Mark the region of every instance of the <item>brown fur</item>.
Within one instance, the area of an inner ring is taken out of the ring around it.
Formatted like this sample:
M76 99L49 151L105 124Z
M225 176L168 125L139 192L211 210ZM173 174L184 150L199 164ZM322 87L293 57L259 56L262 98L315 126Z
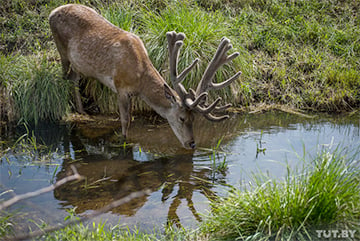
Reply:
M80 76L91 77L97 79L118 94L122 126L122 132L125 137L130 121L130 96L138 95L158 113L168 120L177 137L186 148L194 147L192 128L192 115L182 104L175 92L170 88L170 96L165 94L169 88L156 69L152 65L142 41L135 35L116 27L90 8L82 5L74 4L69 4L57 8L50 13L49 21L56 45L60 54L65 77L74 80L77 85ZM80 95L77 87L75 87L76 104L79 112L83 112ZM179 121L179 115L185 122Z

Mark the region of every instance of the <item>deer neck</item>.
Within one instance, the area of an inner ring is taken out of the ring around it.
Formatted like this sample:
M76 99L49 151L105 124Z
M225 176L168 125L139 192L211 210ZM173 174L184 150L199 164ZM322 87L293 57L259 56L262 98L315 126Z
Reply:
M168 115L172 106L170 100L166 98L165 94L164 85L166 83L154 67L153 71L149 71L148 73L144 74L143 79L144 82L142 91L140 93L140 97L154 110L165 119Z

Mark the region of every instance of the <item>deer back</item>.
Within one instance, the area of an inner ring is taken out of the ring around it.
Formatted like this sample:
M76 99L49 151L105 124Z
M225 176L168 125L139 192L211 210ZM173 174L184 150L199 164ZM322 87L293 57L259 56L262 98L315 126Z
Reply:
M138 92L142 85L141 81L145 71L148 71L152 65L149 59L145 48L141 40L135 35L116 27L92 9L83 5L69 4L57 8L50 14L49 19L50 25L54 38L62 59L68 60L71 64L71 68L84 76L95 78L102 82L116 92L118 88L125 89L129 92Z

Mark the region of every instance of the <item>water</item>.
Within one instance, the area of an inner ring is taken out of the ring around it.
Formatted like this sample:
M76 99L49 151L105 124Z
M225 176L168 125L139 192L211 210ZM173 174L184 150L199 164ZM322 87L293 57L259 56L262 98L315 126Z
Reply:
M25 232L29 225L35 228L34 222L53 224L60 222L68 215L67 209L75 208L75 213L80 216L84 216L110 203L134 192L147 189L151 191L149 195L137 198L102 215L94 220L108 220L107 224L135 225L141 229L159 228L168 225L195 227L207 212L211 199L221 195L226 195L226 184L239 187L251 181L253 175L261 173L280 180L287 174L287 165L292 169L300 168L304 164L303 157L309 160L323 147L334 149L339 146L354 152L360 147L360 139L359 116L346 117L342 116L330 117L322 116L310 119L284 113L275 113L238 115L222 123L211 123L198 118L194 127L198 148L195 152L183 150L166 123L158 124L136 119L132 124L127 142L133 144L125 144L117 134L120 123L99 121L89 124L55 125L41 125L33 130L38 143L43 143L48 147L43 154L13 153L5 151L10 143L2 140L16 139L27 131L23 127L12 130L0 129L0 154L3 153L0 164L0 193L10 189L18 195L47 186L71 174L71 165L75 166L80 174L86 177L84 181L66 184L51 192L25 201L11 207L10 211L22 211L15 218L19 224L17 228ZM13 195L9 192L0 196L1 199L8 199ZM37 148L41 149L41 145L37 143ZM217 145L219 150L213 152Z

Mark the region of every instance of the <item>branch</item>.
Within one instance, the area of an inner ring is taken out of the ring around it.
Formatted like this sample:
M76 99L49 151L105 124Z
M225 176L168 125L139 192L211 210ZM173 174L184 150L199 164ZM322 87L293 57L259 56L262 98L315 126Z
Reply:
M69 225L74 225L79 223L84 222L100 215L107 212L136 198L142 197L142 196L150 194L150 190L145 190L143 191L135 192L118 200L114 201L108 205L98 210L96 210L92 213L86 216L79 219L66 222L65 223L38 230L27 234L25 234L18 236L9 237L5 237L5 240L11 241L15 241L31 239L42 235L62 229Z
M64 178L60 180L54 184L50 186L40 189L36 191L25 193L26 194L17 195L10 199L0 204L0 210L1 210L8 207L13 205L18 202L22 200L41 195L45 193L53 191L53 190L62 185L68 182L76 180L82 180L83 178L77 171L75 167L71 164L71 168L74 174L70 176Z

